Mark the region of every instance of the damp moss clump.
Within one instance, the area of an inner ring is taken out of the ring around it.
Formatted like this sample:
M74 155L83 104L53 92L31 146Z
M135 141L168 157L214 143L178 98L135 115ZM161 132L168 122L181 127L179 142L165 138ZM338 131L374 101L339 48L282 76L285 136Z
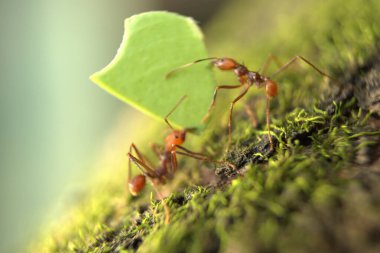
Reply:
M218 176L215 184L199 184L188 179L187 187L179 187L161 202L148 194L126 204L122 175L106 182L99 181L69 214L67 219L62 221L39 242L32 246L32 251L39 252L294 252L380 252L380 246L380 149L379 112L370 108L377 108L378 99L362 107L363 94L377 94L380 80L367 77L379 69L379 42L380 5L379 1L335 0L323 3L312 1L291 1L293 6L277 1L266 5L265 1L257 1L253 3L237 0L226 5L205 30L211 51L217 55L231 53L245 60L248 66L257 64L270 53L275 53L281 59L301 54L340 80L345 86L340 87L330 80L325 80L310 70L295 67L277 78L281 88L278 97L271 104L271 126L276 146L274 150L270 149L265 124L265 115L261 95L253 89L248 104L257 109L258 127L253 128L242 107L237 107L234 116L233 144L223 158L236 165L236 171L226 166L213 167L209 164L190 163L184 158L180 168L196 171L206 166ZM228 138L223 124L204 135L203 146L207 147L207 152L221 153ZM262 30L254 24L263 20L261 13L268 13L265 8L269 8L274 19L267 23L267 28ZM170 225L165 225L165 202L171 209ZM250 33L253 25L256 29L254 34ZM224 104L220 99L218 105Z

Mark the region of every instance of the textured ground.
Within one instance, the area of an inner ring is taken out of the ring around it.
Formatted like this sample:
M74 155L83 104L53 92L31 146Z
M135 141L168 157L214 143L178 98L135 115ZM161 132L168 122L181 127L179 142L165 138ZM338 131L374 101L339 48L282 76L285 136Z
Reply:
M148 194L125 205L125 195L121 180L108 181L89 190L70 213L68 218L39 242L32 246L32 250L38 252L124 252L137 250L141 252L380 252L380 244L380 63L379 59L380 17L380 5L379 1L336 0L321 4L311 1L273 1L269 4L259 0L254 4L239 0L229 4L218 13L206 29L207 42L212 55L223 56L227 53L249 66L259 66L270 53L275 54L283 62L297 54L305 56L340 80L343 86L321 77L302 63L276 78L280 85L279 97L272 102L272 128L276 136L276 149L271 151L266 137L263 93L254 89L244 103L254 107L258 114L258 127L253 128L241 105L234 116L234 142L225 158L238 167L240 175L225 166L214 168L212 164L188 163L184 158L180 166L190 171L207 171L217 175L216 179L202 177L204 182L194 180L192 186L184 187L181 183L165 200L171 211L171 223L165 226L162 201L150 200ZM226 139L225 117L216 120L217 127L211 125L202 140L205 153L216 154L223 152ZM220 74L219 79L228 83L232 80ZM222 99L217 105L223 106Z

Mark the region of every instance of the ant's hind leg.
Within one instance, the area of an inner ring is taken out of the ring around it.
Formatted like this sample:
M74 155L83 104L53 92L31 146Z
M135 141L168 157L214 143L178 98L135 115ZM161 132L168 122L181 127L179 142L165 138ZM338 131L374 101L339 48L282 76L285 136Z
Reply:
M275 62L278 68L279 68L283 65L275 55L271 54L270 54L265 61L262 68L261 68L259 72L264 76L266 76L266 73L271 63Z
M155 170L145 162L146 161L141 160L130 153L126 154L128 155L129 161L134 163L140 170L143 174L144 175L150 178L156 176ZM130 170L131 170L130 166L129 169ZM130 175L129 176L130 178Z
M152 150L159 159L162 153L163 155L163 147L156 143L152 143L151 145L150 143L150 146Z
M134 151L138 158L140 160L146 164L150 167L154 167L152 166L152 162L142 154L134 143L132 143L130 147L130 149L129 153L132 154L132 151Z
M257 128L258 122L257 114L256 114L255 110L251 109L249 105L247 104L245 104L244 108L246 113L248 116L250 120L253 127L256 128Z
M272 137L270 131L270 98L267 98L266 101L266 122L268 134L268 138L270 143L271 150L273 150L274 147Z
M169 224L170 222L170 209L168 205L165 201L163 195L157 188L154 184L153 186L154 191L155 190L157 195L161 201L164 206L165 212L165 224Z
M284 65L278 69L275 73L271 75L271 79L272 78L276 75L285 70L291 65L295 63L298 60L300 60L307 64L321 75L328 78L333 81L337 83L341 87L343 87L343 84L338 80L334 78L325 72L323 71L315 65L305 58L303 56L297 55L290 60Z

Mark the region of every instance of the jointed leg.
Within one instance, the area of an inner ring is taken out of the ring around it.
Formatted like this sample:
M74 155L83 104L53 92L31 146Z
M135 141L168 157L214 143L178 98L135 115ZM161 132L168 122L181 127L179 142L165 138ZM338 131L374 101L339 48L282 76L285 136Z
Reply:
M132 143L130 147L130 149L129 153L133 154L132 153L132 151L134 151L139 159L150 167L153 167L151 161L142 154L134 143Z
M268 134L268 138L269 140L271 149L273 149L273 143L272 138L270 132L270 98L267 98L266 103L266 122Z
M156 175L149 166L142 161L138 158L137 158L130 153L128 153L129 161L133 162L141 171L143 175L139 175L132 179L131 178L131 167L129 162L129 164L127 180L127 182L129 186L129 190L127 190L127 194L131 193L132 195L136 195L143 190L145 186L145 182L146 178L150 179L156 177ZM128 202L128 197L127 200Z
M236 102L240 100L247 92L249 90L250 86L246 85L245 88L242 93L231 102L230 110L229 114L229 118L228 125L229 133L228 148L230 144L232 139L232 116L233 108Z
M153 172L152 171L152 166L150 162L142 155L134 143L132 143L130 147L129 153L127 154L129 158L128 161L128 167L127 178L127 182L129 183L131 179L131 164L132 160L136 165L137 160L138 161L149 169L147 171ZM136 152L137 158L132 155L132 151ZM138 166L140 169L140 170L142 169Z
M171 129L174 130L174 129L170 123L169 124L168 118L175 110L187 96L185 94L184 96L180 98L180 99L172 109L165 117L164 120Z
M300 60L306 63L321 75L326 77L332 80L337 83L342 87L342 83L317 67L304 57L298 55L293 58L287 63L280 68L273 74L272 73L271 78L278 74L289 67L292 64L298 60Z
M258 122L256 113L248 106L250 105L245 104L245 110L250 119L252 124L254 128L257 128Z
M224 161L214 160L210 158L205 155L200 153L194 152L181 146L177 146L177 148L178 148L184 151L185 152L178 151L175 153L179 154L194 158L195 159L203 161L207 161L215 163L227 163L227 165L231 167L235 170L236 170L236 167L232 164L226 161Z
M172 151L171 152L171 168L172 166L171 171L172 169L171 173L174 174L176 172L177 168L177 164L176 151L174 150Z
M144 175L150 178L155 176L155 173L153 169L142 160L141 160L138 158L137 158L130 153L128 153L129 160L135 164L141 171ZM129 177L128 181L130 179ZM130 168L129 169L130 171Z
M183 152L177 151L178 154L186 155L194 158L200 160L210 160L207 156L201 153L195 152L192 151L182 146L178 145L177 144L177 148L182 150L183 151L187 153L184 154ZM179 152L181 153L178 153Z
M152 183L152 185L158 196L163 202L164 200L163 196L152 181L151 179L154 174L153 169L151 168L142 161L137 158L130 153L128 153L129 158L142 172ZM170 210L168 206L164 201L163 203L165 210L165 223L168 224L169 224L170 218ZM129 178L128 181L129 183Z
M163 152L163 147L155 143L153 143L149 146L151 146L151 148L157 157L160 158L160 157Z
M267 57L267 58L263 65L262 69L261 70L261 74L264 76L266 76L266 73L268 69L270 64L273 62L275 62L277 65L279 69L283 64L278 60L278 59L275 55L271 54Z
M170 209L166 202L165 203L164 198L163 196L154 184L153 183L153 188L156 192L157 195L162 202L164 206L165 212L165 224L169 224L170 222Z
M203 156L199 156L194 154L187 153L187 152L178 151L175 153L182 155L194 158L195 159L203 161L211 161L211 160Z
M235 89L240 87L244 85L242 84L238 84L240 85L220 85L215 88L212 101L208 109L208 110L207 114L203 117L202 122L204 122L209 118L210 114L210 112L212 108L215 104L217 94L220 88L221 89Z

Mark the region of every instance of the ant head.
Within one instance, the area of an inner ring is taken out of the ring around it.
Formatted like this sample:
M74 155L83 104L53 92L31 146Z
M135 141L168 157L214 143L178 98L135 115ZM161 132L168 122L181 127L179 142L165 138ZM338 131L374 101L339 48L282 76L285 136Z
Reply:
M187 130L174 130L173 132L166 137L165 141L168 148L183 144L186 138L186 136Z
M146 181L146 177L143 175L138 175L132 179L129 183L129 189L130 193L134 196L136 196L144 189Z
M212 61L215 67L219 68L221 70L232 70L239 66L239 64L234 60L230 58L218 58Z

